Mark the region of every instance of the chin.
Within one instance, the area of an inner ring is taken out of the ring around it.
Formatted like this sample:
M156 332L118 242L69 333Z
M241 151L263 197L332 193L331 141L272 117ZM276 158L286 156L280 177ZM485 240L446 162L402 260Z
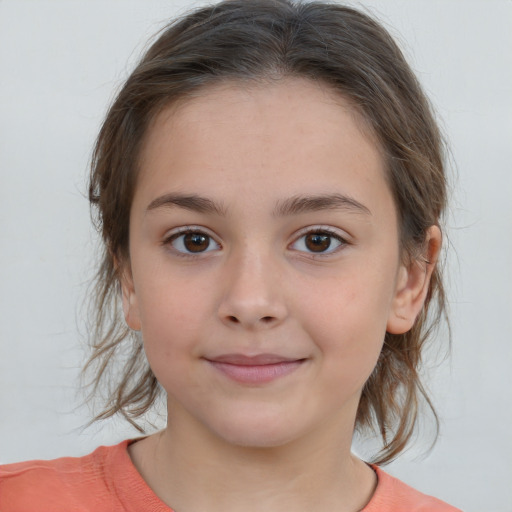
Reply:
M256 416L254 414L243 415L236 418L232 416L227 418L218 425L214 426L210 426L211 431L217 436L230 445L248 448L275 448L286 445L295 439L301 436L300 428L286 420L286 416L281 414L277 417L269 417L269 415L260 415Z

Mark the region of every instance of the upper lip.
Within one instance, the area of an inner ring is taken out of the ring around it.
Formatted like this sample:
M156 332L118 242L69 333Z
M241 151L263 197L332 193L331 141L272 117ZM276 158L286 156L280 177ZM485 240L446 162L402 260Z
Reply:
M212 362L222 363L243 366L257 366L274 364L297 361L304 359L304 358L287 357L275 354L261 354L250 356L239 354L226 354L218 356L206 359Z

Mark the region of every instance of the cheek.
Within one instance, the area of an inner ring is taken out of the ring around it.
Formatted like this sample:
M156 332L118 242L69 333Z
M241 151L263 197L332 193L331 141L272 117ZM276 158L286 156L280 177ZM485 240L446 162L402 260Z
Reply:
M317 349L326 364L331 366L330 374L334 380L342 378L347 382L352 382L358 385L364 384L376 365L384 340L394 287L391 279L381 280L377 273L365 273L360 269L331 280L314 294L309 293L310 314L303 318L303 326L315 343Z
M301 298L301 302L306 304L311 313L306 317L314 325L326 334L335 332L344 337L348 336L358 338L362 341L376 337L381 338L380 334L384 335L388 317L394 295L394 283L392 271L365 272L364 269L352 268L335 275L324 278L321 286L306 286Z
M340 385L348 391L360 389L373 371L378 360L383 344L385 333L384 329L375 327L362 329L363 323L357 321L353 318L337 323L334 335L319 337L317 342L324 363L328 369L326 375L330 376L330 384L339 389ZM368 325L369 321L366 317L362 320Z
M160 358L176 360L186 348L193 349L195 341L197 340L200 327L205 325L205 316L208 310L208 303L206 295L190 284L182 283L178 280L165 280L161 274L155 273L160 278L156 279L146 278L144 289L139 291L138 295L140 299L139 303L142 335L146 352L151 362Z

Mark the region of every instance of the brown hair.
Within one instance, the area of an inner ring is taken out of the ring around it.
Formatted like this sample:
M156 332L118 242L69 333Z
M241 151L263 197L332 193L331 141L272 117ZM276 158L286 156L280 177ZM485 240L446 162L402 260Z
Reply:
M120 305L119 274L114 261L128 261L129 214L138 170L137 163L142 142L149 123L164 107L221 81L262 81L290 77L300 77L326 84L353 102L377 139L385 156L389 181L398 213L403 256L414 261L424 244L427 228L438 224L446 204L446 183L443 162L443 142L426 97L398 47L386 30L369 16L346 6L322 3L296 3L289 0L229 0L193 12L167 26L147 51L120 91L109 110L98 137L93 155L89 191L90 203L97 215L95 220L104 242L104 256L97 275L93 327L91 334L93 353L85 369L95 369L92 394L105 390L106 405L94 419L104 419L119 413L136 426L139 418L150 409L161 390L146 360L139 334L130 332L123 320ZM399 335L387 333L378 364L364 387L356 419L358 430L372 429L381 435L384 445L374 461L387 463L405 448L417 423L419 398L423 397L437 416L419 378L422 348L445 312L445 296L439 268L435 268L422 312L409 332ZM121 357L123 366L114 365Z

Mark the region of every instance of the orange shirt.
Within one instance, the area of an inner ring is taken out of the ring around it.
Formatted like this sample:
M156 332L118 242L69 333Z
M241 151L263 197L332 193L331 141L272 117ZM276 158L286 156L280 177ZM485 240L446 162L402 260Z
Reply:
M126 440L117 445L108 447L100 447L87 456L76 458L67 457L49 461L31 461L0 466L0 511L7 512L173 512L153 492L137 471L130 459L127 448L130 441ZM378 478L378 485L370 502L361 512L457 512L457 509L435 498L422 494L384 472L380 468L373 466Z

